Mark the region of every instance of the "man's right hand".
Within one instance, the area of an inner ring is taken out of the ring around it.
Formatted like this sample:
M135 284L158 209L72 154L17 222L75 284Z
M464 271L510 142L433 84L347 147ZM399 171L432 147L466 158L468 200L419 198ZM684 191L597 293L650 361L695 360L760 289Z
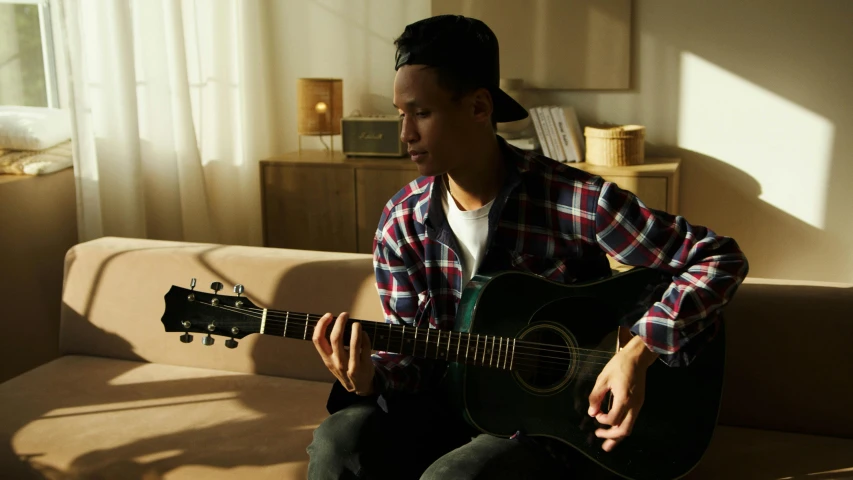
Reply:
M361 324L357 322L353 324L348 342L349 349L345 348L344 340L344 331L348 318L348 313L344 312L338 316L331 331L330 340L326 340L326 329L334 318L331 313L326 313L318 322L314 330L312 340L326 366L341 383L347 391L363 396L373 395L374 391L373 380L375 373L374 367L371 357L371 345L369 337L362 329Z

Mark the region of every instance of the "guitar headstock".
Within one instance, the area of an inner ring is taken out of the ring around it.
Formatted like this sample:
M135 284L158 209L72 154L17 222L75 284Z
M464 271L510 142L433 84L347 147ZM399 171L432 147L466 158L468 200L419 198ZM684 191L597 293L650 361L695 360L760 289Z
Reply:
M207 334L202 340L203 345L209 346L214 344L213 335L229 337L225 342L226 347L234 349L237 345L235 338L241 338L260 331L262 311L243 295L243 286L238 284L234 288L236 295L218 295L223 286L220 282L211 283L211 289L214 293L195 291L196 279L192 278L191 290L173 285L165 297L166 308L161 320L167 332L183 332L179 339L184 343L190 343L193 339L192 333Z

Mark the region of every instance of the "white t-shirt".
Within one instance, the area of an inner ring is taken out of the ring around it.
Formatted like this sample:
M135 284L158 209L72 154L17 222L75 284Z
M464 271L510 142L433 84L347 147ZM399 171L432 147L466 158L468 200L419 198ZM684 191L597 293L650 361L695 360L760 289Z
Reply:
M458 253L461 257L463 275L461 288L464 289L480 265L485 251L488 234L488 214L494 202L494 199L480 208L472 211L463 211L459 209L449 190L446 177L442 175L442 206L449 225L456 238L460 251Z

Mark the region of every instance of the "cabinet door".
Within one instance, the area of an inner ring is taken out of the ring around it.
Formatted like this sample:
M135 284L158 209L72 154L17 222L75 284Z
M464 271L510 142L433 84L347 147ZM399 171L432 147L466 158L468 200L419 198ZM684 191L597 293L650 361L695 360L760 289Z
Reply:
M669 208L667 194L667 179L663 177L620 176L614 175L609 175L604 178L608 181L614 182L621 188L632 192L645 204L650 208L668 212Z
M344 252L357 252L354 177L354 169L346 166L277 164L265 166L263 178L264 184L264 209L265 245L271 247Z
M358 253L372 253L372 243L382 211L386 203L404 186L418 177L418 170L411 168L372 168L365 167L356 169L357 210L358 226Z

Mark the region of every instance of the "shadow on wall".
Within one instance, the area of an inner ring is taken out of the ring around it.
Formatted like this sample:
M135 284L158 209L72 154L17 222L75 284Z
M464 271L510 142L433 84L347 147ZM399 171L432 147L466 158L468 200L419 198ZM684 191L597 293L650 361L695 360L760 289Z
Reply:
M674 147L659 147L651 145L646 148L656 155L678 157L682 159L680 211L690 223L706 226L720 234L734 237L750 261L750 277L781 278L795 279L804 278L820 278L826 274L826 266L832 264L833 258L843 247L842 243L827 237L825 230L818 229L761 199L762 189L758 181L747 173L719 159L690 150ZM809 249L810 245L826 244L835 245L825 250ZM804 249L798 252L791 248Z

